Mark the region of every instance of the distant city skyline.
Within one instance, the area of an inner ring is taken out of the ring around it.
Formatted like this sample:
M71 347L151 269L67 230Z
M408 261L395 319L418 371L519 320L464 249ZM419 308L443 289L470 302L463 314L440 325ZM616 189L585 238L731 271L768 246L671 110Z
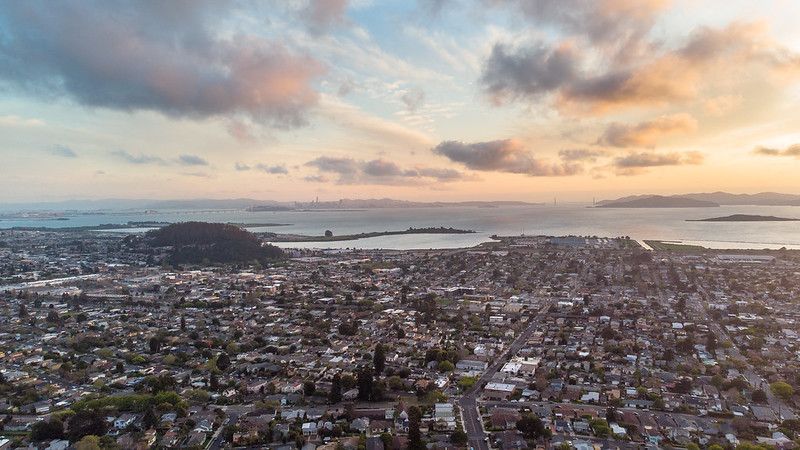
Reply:
M631 194L675 194L713 191L798 193L797 174L800 167L800 33L800 3L791 0L753 1L625 0L302 0L257 2L251 1L6 1L0 13L0 203L119 198L140 199L243 198L285 201L329 201L344 198L390 198L417 201L512 200L537 202L597 200Z

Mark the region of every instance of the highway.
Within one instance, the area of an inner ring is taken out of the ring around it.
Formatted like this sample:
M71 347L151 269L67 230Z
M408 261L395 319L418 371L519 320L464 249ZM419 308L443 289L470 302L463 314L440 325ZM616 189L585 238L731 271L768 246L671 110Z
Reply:
M506 353L496 358L495 362L488 368L474 386L463 394L458 403L461 413L464 430L467 434L469 439L469 446L475 450L486 450L490 448L477 405L477 399L483 386L493 378L496 373L500 370L509 357L517 354L540 325L541 320L550 309L551 304L547 304L530 321L526 328L511 344Z

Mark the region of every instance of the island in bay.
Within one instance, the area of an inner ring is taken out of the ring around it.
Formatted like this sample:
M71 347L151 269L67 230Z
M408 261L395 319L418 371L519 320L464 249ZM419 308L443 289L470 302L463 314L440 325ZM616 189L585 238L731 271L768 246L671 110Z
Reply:
M775 222L796 221L800 220L795 218L787 218L771 216L740 214L736 214L727 216L702 219L690 219L686 221L695 222Z

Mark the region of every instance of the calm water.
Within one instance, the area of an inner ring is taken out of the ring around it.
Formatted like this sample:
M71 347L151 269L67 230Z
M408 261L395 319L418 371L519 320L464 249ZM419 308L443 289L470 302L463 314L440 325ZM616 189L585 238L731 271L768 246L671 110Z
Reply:
M800 248L800 222L765 222L731 223L691 222L685 220L724 216L732 214L753 214L800 218L800 207L726 206L716 208L654 209L619 209L589 208L585 205L537 206L485 208L434 208L382 209L350 211L289 212L203 211L162 211L155 213L115 213L75 215L64 221L34 219L16 220L0 220L0 228L19 226L68 227L97 225L107 223L125 223L129 221L205 221L251 223L284 223L292 225L266 228L254 228L250 230L320 235L327 229L338 235L374 231L402 230L412 227L444 226L474 230L479 233L464 235L405 235L326 243L296 243L281 245L295 247L412 249L417 248L449 248L471 246L488 240L491 234L510 235L526 234L533 235L593 235L610 237L627 236L636 239L654 239L695 243L714 248Z

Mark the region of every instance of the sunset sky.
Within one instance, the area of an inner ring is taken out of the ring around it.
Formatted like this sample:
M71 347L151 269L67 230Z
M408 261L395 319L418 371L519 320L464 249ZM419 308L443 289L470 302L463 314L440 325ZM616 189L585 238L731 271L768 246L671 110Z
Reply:
M800 7L798 0L436 0L100 1L5 1L0 14L0 202L114 198L248 198L286 200L390 197L413 200L588 200L637 193L679 193L724 190L732 192L800 192Z

